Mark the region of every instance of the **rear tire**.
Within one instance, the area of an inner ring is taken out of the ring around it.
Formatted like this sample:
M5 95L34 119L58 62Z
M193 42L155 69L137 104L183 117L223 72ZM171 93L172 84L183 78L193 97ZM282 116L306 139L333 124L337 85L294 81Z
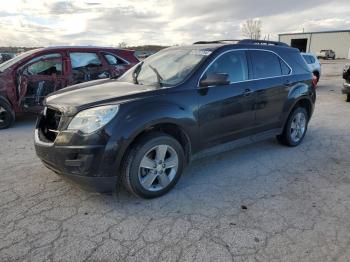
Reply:
M9 127L14 123L15 119L15 114L9 102L3 98L0 98L0 129L5 129Z
M347 94L346 102L350 102L350 93Z
M299 145L303 140L307 131L308 121L309 120L307 111L302 107L296 107L292 112L288 118L287 122L286 123L282 134L277 136L277 139L281 144L286 145L292 147Z
M165 194L175 186L181 175L185 164L185 157L183 148L177 140L167 134L159 132L155 132L146 135L137 141L128 152L125 157L121 171L122 180L125 187L130 193L142 198L154 198L159 197Z

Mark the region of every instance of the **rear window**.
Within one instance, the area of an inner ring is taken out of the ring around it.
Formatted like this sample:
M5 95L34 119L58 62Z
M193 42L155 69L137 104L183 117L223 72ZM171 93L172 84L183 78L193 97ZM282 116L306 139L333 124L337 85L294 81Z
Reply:
M272 77L276 77L290 74L290 69L288 65L274 53L267 51L252 50L251 53L252 62L254 78L256 79Z
M304 58L308 64L314 64L315 62L315 58L313 56L309 55L303 55Z

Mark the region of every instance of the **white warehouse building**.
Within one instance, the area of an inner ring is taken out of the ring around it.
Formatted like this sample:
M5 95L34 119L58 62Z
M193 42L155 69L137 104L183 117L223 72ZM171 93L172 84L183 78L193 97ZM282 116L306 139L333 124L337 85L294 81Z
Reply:
M336 55L336 58L345 58L350 59L350 30L339 30L337 31L327 31L315 32L295 33L291 33L279 34L279 41L283 42L289 45L298 49L303 52L311 52L316 54L322 50L330 49L334 51Z

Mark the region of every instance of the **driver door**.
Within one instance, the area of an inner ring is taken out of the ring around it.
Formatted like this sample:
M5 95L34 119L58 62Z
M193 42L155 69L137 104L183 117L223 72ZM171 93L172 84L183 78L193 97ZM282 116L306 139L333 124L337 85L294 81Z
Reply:
M205 79L209 74L227 74L229 83L225 85L216 85L198 88L199 102L199 110L198 114L199 118L201 144L203 148L212 146L233 140L245 136L253 129L255 117L255 112L254 107L256 96L254 88L248 80L249 79L248 64L246 51L238 50L232 50L218 56L214 60L203 74L201 79Z
M64 87L65 85L65 81L63 73L63 64L62 55L58 53L52 53L39 56L32 59L17 70L17 77L19 100L19 104L23 107L25 111L32 112L36 112L41 111L43 99L49 94Z

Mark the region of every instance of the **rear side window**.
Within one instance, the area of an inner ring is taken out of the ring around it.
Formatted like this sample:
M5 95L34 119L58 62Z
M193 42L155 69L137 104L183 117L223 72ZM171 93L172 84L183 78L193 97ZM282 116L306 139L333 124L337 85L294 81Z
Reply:
M275 54L271 52L267 51L262 51L254 50L249 52L251 52L252 63L254 78L256 79L272 77L276 77L290 74L290 69L282 59L281 59Z
M204 77L205 77L211 74L218 73L223 73L228 74L230 82L236 82L243 81L248 79L248 69L246 56L245 51L232 51L222 55L213 62L206 72Z
M88 67L94 67L103 65L101 63L101 62L96 53L89 53L77 52L73 52L71 53L70 54L71 64L73 69L77 68Z
M104 54L104 56L107 61L109 65L122 65L127 64L127 62L119 58L118 57L111 54Z
M281 69L282 75L289 75L291 73L291 69L290 68L283 60L279 58Z

